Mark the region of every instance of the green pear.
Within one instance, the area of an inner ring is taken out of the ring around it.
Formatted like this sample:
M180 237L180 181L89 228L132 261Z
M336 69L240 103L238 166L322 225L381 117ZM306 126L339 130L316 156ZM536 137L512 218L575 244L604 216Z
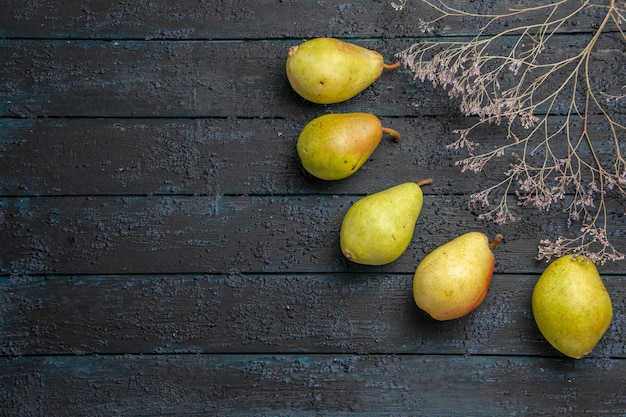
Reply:
M345 178L356 172L364 163L374 151L381 141L384 132L394 137L396 143L400 138L400 134L395 130L383 127L380 120L376 116L366 113L348 113L346 114L327 114L311 120L302 130L297 141L297 152L305 169L314 176L326 180L337 180Z
M532 296L532 309L535 321L541 333L551 345L566 356L579 359L590 353L608 329L613 315L611 300L594 263L585 256L567 255L556 259L546 268L535 285Z
M380 77L384 69L394 69L399 67L399 63L385 65L382 55L377 52L332 38L317 38L289 48L286 64L287 77L292 87L299 95L312 102L320 104L328 104L341 102L350 99L368 87Z
M415 226L423 204L423 194L420 186L432 183L433 179L427 179L416 183L411 182L400 184L382 191L367 196L354 203L347 212L343 220L340 232L340 244L342 252L346 258L356 263L370 265L382 265L392 262L402 255L407 248L412 238Z
M468 232L438 247L428 254L419 264L415 272L413 282L413 295L417 306L439 321L455 319L464 316L476 308L485 299L492 277L496 258L491 250L502 241L503 236L499 233L491 244L484 233L476 232Z

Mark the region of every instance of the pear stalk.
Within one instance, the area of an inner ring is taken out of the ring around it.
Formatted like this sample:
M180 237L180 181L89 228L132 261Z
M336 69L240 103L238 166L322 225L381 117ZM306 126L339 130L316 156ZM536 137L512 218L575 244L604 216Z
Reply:
M347 259L353 262L366 265L383 265L394 261L403 254L411 242L413 234L423 203L423 195L419 184L429 184L434 180L428 179L417 182L406 182L373 194L369 195L354 203L347 212L342 223L340 234L340 244L342 252Z
M305 169L311 174L318 178L326 180L337 180L345 178L355 173L368 159L379 144L384 133L391 135L397 143L400 139L400 133L393 129L382 127L381 120L372 114L355 112L342 114L326 114L313 119L302 129L296 145L298 154Z
M486 297L493 273L495 262L495 256L491 250L503 240L502 234L496 235L494 241L489 244L488 237L482 232L468 232L436 248L421 260L415 271L413 283L413 294L416 305L435 319L440 321L456 319L469 313L479 306Z
M394 141L394 142L398 143L400 140L401 135L400 134L399 132L395 130L390 128L382 127L382 131L387 134L393 137Z
M502 234L498 233L499 234L496 234L493 241L489 244L489 248L492 249L493 249L497 246L503 241L504 237Z
M392 70L400 67L400 62L385 64L383 56L379 53L357 45L332 38L316 38L291 47L287 52L286 69L286 75L293 89L302 97L312 102L320 104L332 104L347 100L355 96L375 82L381 75L385 69Z
M397 69L400 65L400 62L396 62L392 64L389 64L383 63L383 68L389 70L393 70Z

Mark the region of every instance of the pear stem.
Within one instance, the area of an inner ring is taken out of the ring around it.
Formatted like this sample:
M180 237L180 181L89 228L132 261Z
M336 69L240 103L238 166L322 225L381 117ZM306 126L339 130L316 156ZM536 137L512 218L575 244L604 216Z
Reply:
M489 248L492 249L499 245L502 242L504 238L505 237L501 234L499 233L495 235L493 242L492 241L489 245Z
M390 135L394 138L394 142L396 142L396 143L400 141L400 136L401 136L399 132L395 130L390 128L382 127L382 131Z
M429 178L422 180L416 183L419 186L431 184L435 181L434 180L433 178Z
M389 64L383 63L383 68L389 70L393 70L397 69L400 65L400 62L396 62L392 64Z

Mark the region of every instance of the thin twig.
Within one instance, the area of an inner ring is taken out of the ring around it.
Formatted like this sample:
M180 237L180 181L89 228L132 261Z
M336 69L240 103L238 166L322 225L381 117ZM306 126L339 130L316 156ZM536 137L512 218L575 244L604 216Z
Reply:
M499 14L480 14L449 6L445 0L419 0L436 12L437 17L427 21L418 19L423 30L430 31L445 19L479 18L486 22L469 41L446 39L419 42L398 54L404 64L414 72L415 77L446 89L450 97L459 100L461 112L468 116L478 116L478 121L468 128L455 130L459 137L448 148L467 149L469 156L456 162L463 171L483 172L494 158L510 155L515 160L495 184L470 196L470 203L487 210L478 217L502 223L520 219L510 209L509 195L517 195L517 205L533 206L541 211L548 211L558 202L570 195L572 200L566 208L568 226L581 222L579 234L571 238L560 236L554 241L545 239L540 242L538 258L548 260L568 253L585 255L598 263L621 260L625 257L609 239L607 199L611 195L626 200L626 161L622 155L626 127L606 105L626 100L626 94L597 90L593 83L592 60L599 40L610 28L626 44L626 1L611 0L606 4L593 3L589 0L564 0L506 11ZM563 58L543 53L556 42L554 35L568 22L592 8L602 11L603 15L589 41L579 50ZM485 124L499 124L506 122L506 141L494 149L478 153L480 145L470 139L473 130ZM611 153L614 159L608 162L600 156L596 148L598 144L588 124L591 116L600 116L608 129L614 149ZM505 30L488 35L495 22L545 15L541 22L524 25L507 25ZM496 53L500 41L513 43L506 54ZM568 104L564 118L555 118L563 104ZM408 0L391 4L400 11ZM559 8L577 5L563 15ZM610 87L626 89L626 83ZM578 120L583 121L580 128L575 127ZM520 128L526 130L526 134L519 135ZM494 195L500 201L492 203Z

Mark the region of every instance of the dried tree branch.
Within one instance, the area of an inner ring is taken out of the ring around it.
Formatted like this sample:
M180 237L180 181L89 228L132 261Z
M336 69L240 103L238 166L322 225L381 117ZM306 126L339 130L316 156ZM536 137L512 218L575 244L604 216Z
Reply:
M516 195L518 205L534 207L545 212L566 201L567 224L581 223L578 234L573 237L560 236L555 240L541 239L537 258L547 260L570 253L586 255L598 263L621 260L625 257L609 238L607 198L616 198L623 203L626 196L626 161L623 155L626 132L623 108L626 101L625 84L596 86L592 60L596 55L600 39L610 33L626 45L626 1L610 0L604 4L583 0L564 0L518 9L511 9L501 14L478 14L452 7L444 0L419 0L435 11L438 16L430 20L418 20L423 31L432 31L445 19L478 18L485 22L476 35L468 41L451 39L429 40L416 43L398 54L403 63L420 79L447 90L450 97L459 101L461 112L468 116L478 116L478 121L469 127L455 131L460 137L447 147L467 150L469 156L457 162L462 171L482 172L493 159L509 155L514 161L495 184L470 196L470 203L484 209L481 218L503 223L519 220L511 208L510 195ZM562 57L544 53L557 41L555 36L566 23L591 9L595 9L601 17L585 45L568 56ZM480 144L470 139L475 129L485 124L505 124L506 136L496 149L479 151ZM600 116L613 146L609 160L597 150L599 141L607 139L594 137L589 125L590 118ZM531 15L539 22L526 25L505 25L505 30L488 36L495 23ZM401 10L408 0L391 3L395 9ZM614 108L622 106L622 113L611 111L611 104Z

